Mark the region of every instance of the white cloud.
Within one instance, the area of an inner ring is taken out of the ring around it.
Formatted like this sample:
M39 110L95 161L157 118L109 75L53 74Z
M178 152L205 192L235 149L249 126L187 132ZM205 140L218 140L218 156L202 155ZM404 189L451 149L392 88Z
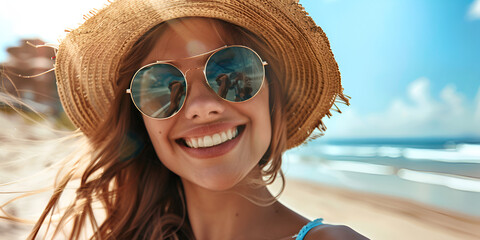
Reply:
M467 15L469 19L473 20L478 19L480 19L480 0L475 0L470 6L469 10Z
M326 136L334 138L344 137L439 137L475 135L480 137L480 87L475 102L467 102L465 98L461 93L457 92L454 85L447 85L440 93L440 99L433 98L430 93L430 81L426 78L419 78L411 83L408 87L407 92L408 99L394 99L385 111L366 115L359 112L353 107L348 107L342 115L337 115L330 120L326 122L328 129Z

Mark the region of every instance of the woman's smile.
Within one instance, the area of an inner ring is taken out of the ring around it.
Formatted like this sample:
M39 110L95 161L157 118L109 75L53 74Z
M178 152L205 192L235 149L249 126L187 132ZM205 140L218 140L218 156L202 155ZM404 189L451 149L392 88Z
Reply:
M224 131L218 132L211 135L207 135L199 137L195 137L177 140L177 144L189 155L193 157L202 159L219 157L224 155L230 152L240 142L243 135L242 134L244 131L245 127L244 125L228 129Z
M182 139L188 147L193 148L206 148L216 146L224 143L233 139L237 137L239 133L239 127L236 127L219 132L212 135L208 135L197 137L192 137L184 138Z

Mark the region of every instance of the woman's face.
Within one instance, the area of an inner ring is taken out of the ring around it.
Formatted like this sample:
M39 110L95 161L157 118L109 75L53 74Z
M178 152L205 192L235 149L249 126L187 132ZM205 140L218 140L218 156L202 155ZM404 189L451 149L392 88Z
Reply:
M268 88L266 80L258 95L246 102L238 103L228 102L219 97L207 84L203 73L206 58L182 59L207 52L225 45L221 37L227 34L214 20L198 18L191 18L171 23L157 40L156 44L150 53L142 63L145 65L156 61L178 59L174 64L185 73L187 80L187 96L183 107L177 114L170 118L162 120L154 119L143 116L145 125L157 154L163 164L186 181L211 190L226 190L236 185L255 167L268 148L271 140L271 128L268 97ZM209 138L218 139L218 136L235 134L239 132L237 136L232 139L210 147L188 147L185 143L199 140L209 142Z

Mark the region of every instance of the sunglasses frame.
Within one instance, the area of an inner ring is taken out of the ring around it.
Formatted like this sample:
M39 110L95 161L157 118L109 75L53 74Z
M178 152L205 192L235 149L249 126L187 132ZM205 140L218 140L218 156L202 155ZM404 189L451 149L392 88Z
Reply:
M214 49L210 51L189 57L172 60L167 60L157 61L153 63L148 64L141 67L136 71L131 80L130 88L126 89L126 93L130 94L132 102L140 113L149 118L159 120L165 120L171 118L181 111L183 107L188 96L188 81L186 77L188 71L202 68L202 67L192 68L186 70L185 72L181 70L176 66L173 63L177 61L192 59L201 57L210 54L210 55L206 60L203 66L203 76L211 91L213 91L215 95L225 101L232 103L243 103L249 101L257 96L264 84L266 76L265 75L265 66L269 64L262 59L258 53L251 48L246 46L240 45L224 45L224 46ZM232 47L238 47L247 49L254 53L258 58L262 65L262 76L263 74L262 82L257 92L253 96L246 100L242 101L231 101L220 96L216 93L210 84L207 78L206 72L206 68L212 56L216 53L227 48L231 48ZM169 116L161 118L152 117L142 111L135 101L132 94L133 81L139 72L146 68L158 64L163 64L170 65L179 71L182 75L184 79L185 83L185 95L184 100L182 104L178 110Z

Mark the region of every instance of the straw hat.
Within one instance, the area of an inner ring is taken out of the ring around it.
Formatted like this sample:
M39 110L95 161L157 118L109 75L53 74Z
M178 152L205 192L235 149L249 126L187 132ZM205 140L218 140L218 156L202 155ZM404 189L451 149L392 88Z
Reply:
M285 90L287 122L287 147L291 148L301 144L310 136L315 128L326 130L321 118L331 115L330 110L338 110L334 104L335 100L348 104L348 100L343 94L338 67L325 34L306 13L297 0L124 0L117 0L100 10L93 12L81 26L70 32L60 44L56 60L57 85L61 101L66 112L75 125L88 136L95 132L111 106L118 76L119 65L122 58L137 40L151 28L166 20L184 17L206 17L224 20L249 30L263 39L271 46L285 71L283 86Z

